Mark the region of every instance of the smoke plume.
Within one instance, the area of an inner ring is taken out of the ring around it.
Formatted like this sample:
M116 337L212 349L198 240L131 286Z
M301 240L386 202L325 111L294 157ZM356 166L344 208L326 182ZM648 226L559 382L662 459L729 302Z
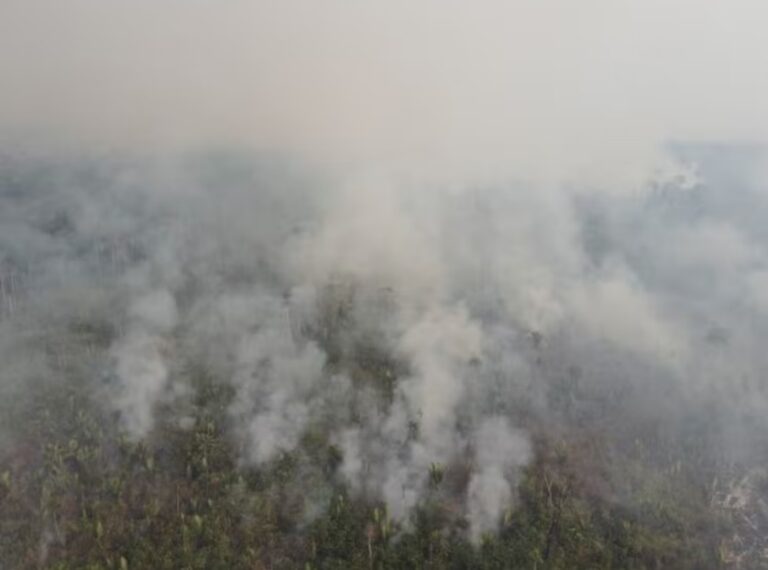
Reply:
M151 440L160 420L186 426L201 375L232 389L227 429L245 468L264 469L288 453L302 454L309 434L320 434L339 451L339 465L325 477L360 497L384 503L390 516L406 523L414 507L443 492L467 520L469 537L479 543L514 505L521 472L534 456L536 434L573 425L618 425L616 439L631 442L633 430L656 423L679 435L702 413L716 426L707 451L722 461L757 462L765 451L768 308L768 199L764 142L768 136L765 2L627 2L417 2L193 1L5 0L0 8L0 143L0 353L4 359L0 398L19 403L50 383L83 384L130 440Z

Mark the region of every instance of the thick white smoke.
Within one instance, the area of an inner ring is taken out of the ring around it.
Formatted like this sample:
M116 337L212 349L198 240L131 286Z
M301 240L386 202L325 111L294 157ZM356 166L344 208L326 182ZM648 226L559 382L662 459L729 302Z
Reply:
M549 395L566 370L579 370L582 407L591 405L583 394L622 391L630 395L615 413L673 423L680 409L718 402L723 453L747 458L757 435L751 422L768 407L760 379L766 363L757 339L767 324L761 285L768 259L760 215L768 203L754 177L722 172L727 149L709 158L705 147L676 154L699 153L700 180L693 188L671 185L627 195L590 191L535 194L522 182L485 190L433 188L413 196L390 184L363 184L357 193L327 177L292 172L290 165L223 154L190 157L176 163L82 161L8 158L3 167L10 182L3 194L3 283L7 283L2 325L8 394L51 376L84 383L118 415L121 427L132 439L150 438L158 421L185 424L184 403L194 396L194 376L201 374L233 388L229 427L244 466L264 467L285 454L301 453L308 433L323 433L341 452L336 476L355 494L386 503L390 516L405 523L411 511L437 489L462 507L473 540L492 530L514 501L516 481L532 454L531 426L568 421ZM466 484L440 488L439 479L458 480L467 471ZM587 407L568 411L590 417L598 412Z
M138 439L147 435L153 426L153 407L161 398L167 386L169 374L167 360L171 357L167 353L173 349L169 337L177 320L177 311L174 298L168 291L163 290L149 293L136 300L130 308L126 334L114 348L115 371L119 380L114 398L115 407L122 413L127 432Z
M470 480L467 492L468 498L468 516L471 525L470 529L471 537L476 541L483 532L493 531L497 527L501 512L510 506L513 497L511 487L515 480L510 480L516 473L515 471L526 464L531 454L530 446L525 435L512 430L504 417L488 417L479 427L475 435L476 458L477 469Z
M229 425L247 466L264 466L286 453L300 453L306 434L321 431L342 453L337 475L354 492L386 503L392 516L402 520L430 493L435 473L469 471L467 484L457 493L473 539L494 528L514 497L514 483L533 453L527 426L565 422L562 410L551 407L547 390L569 370L579 370L586 394L617 385L629 392L625 418L676 417L674 406L715 402L724 419L723 448L745 457L756 434L733 410L745 406L753 418L768 408L761 380L767 363L758 340L768 329L765 157L754 143L740 148L666 144L673 139L764 142L768 134L768 42L762 28L768 12L764 1L610 1L392 1L384 3L236 0L220 3L201 1L5 0L0 7L0 124L5 152L0 169L0 350L9 364L2 388L13 394L59 370L91 382L132 438L150 437L164 403L185 400L194 388L187 374L193 366L234 389ZM80 352L50 342L89 322Z

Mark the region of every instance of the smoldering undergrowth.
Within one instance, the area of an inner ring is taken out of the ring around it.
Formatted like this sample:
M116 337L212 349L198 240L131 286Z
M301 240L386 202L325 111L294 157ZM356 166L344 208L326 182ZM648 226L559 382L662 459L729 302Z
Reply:
M765 331L766 246L758 212L767 207L758 184L706 149L683 147L671 151L700 168L695 185L665 181L631 194L536 188L521 182L498 188L427 188L415 198L391 180L337 179L310 171L283 157L214 152L164 162L145 159L68 157L3 158L0 188L1 343L3 358L4 442L18 440L23 424L13 422L50 386L77 385L103 410L103 420L134 443L158 440L158 419L189 430L201 375L232 391L226 406L226 433L245 469L270 469L292 454L309 457L308 438L337 457L330 469L305 464L302 476L314 482L302 509L308 521L323 509L330 487L343 484L353 495L385 505L389 516L404 524L444 480L442 497L476 544L515 506L517 482L535 454L537 438L578 428L606 434L615 453L628 453L639 434L665 440L646 458L699 444L702 462L713 476L737 462L756 466L764 455L764 358L759 341ZM624 502L621 473L606 473L605 495Z

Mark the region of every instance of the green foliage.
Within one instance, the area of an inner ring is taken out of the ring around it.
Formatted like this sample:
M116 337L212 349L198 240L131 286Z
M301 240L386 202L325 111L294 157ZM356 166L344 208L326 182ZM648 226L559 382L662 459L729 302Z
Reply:
M354 496L333 476L343 457L329 439L326 425L310 426L298 449L258 469L244 466L226 423L234 390L199 373L188 372L195 394L182 429L176 410L158 410L159 425L147 440L135 442L121 436L114 418L106 417L76 384L63 384L45 391L15 424L19 427L11 448L0 455L0 568L104 569L396 569L409 568L574 570L723 569L723 540L733 534L729 520L712 507L711 472L697 460L699 446L676 448L671 442L659 442L653 433L643 434L631 445L618 449L614 440L580 429L558 434L541 429L535 444L535 458L523 474L516 503L500 521L499 533L484 536L479 544L470 544L460 502L467 480L466 466L431 464L425 498L407 521L393 521L384 505L364 496ZM370 354L355 373L355 380L381 386L384 397L396 373L396 366Z
M626 457L612 467L636 473L625 484L635 490L623 503L593 494L591 476L595 476L596 466L578 465L588 453L574 441L541 441L536 461L528 468L519 488L519 503L508 512L497 535L486 536L478 546L466 540L466 522L450 510L447 495L440 490L447 467L433 464L429 476L434 492L409 521L394 523L383 505L352 497L340 485L315 519L307 521L305 505L291 505L291 489L304 459L287 454L268 468L258 471L241 467L222 427L222 403L230 396L212 390L198 405L192 428L185 431L170 424L161 426L150 442L130 442L102 428L89 403L73 398L60 410L38 409L33 433L6 458L0 472L0 532L3 562L13 568L172 569L302 568L325 569L360 568L483 568L591 569L721 568L718 550L723 522L716 519L707 505L708 499L684 472L657 474ZM305 446L314 450L311 460L332 469L339 453L318 434L308 436Z

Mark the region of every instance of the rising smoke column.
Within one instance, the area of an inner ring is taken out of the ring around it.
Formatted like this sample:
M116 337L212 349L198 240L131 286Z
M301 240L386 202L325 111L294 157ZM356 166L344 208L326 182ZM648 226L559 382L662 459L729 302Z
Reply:
M246 466L264 467L285 453L299 452L304 432L336 417L328 437L343 451L339 476L352 490L385 502L396 518L405 519L428 491L430 470L470 463L471 475L461 498L474 540L493 527L514 495L514 482L531 455L527 423L559 427L570 420L548 400L549 386L570 373L584 393L627 393L615 416L629 426L653 420L672 429L710 405L723 428L716 452L748 459L759 446L766 400L763 382L766 296L765 159L757 144L740 148L665 146L667 140L765 140L768 90L765 74L764 2L682 1L678 10L658 0L617 7L595 0L571 6L522 0L474 7L436 1L350 6L344 2L157 3L43 2L41 6L10 0L0 7L0 74L7 86L0 109L4 146L0 192L0 347L8 363L2 390L19 395L53 377L94 383L94 391L131 439L151 438L162 405L191 398L186 364L193 363L236 390L229 426ZM335 360L353 361L363 337L391 359L392 395L387 405ZM576 413L595 419L596 399L574 403ZM194 152L224 144L245 150L232 153ZM337 313L328 325L327 305Z

